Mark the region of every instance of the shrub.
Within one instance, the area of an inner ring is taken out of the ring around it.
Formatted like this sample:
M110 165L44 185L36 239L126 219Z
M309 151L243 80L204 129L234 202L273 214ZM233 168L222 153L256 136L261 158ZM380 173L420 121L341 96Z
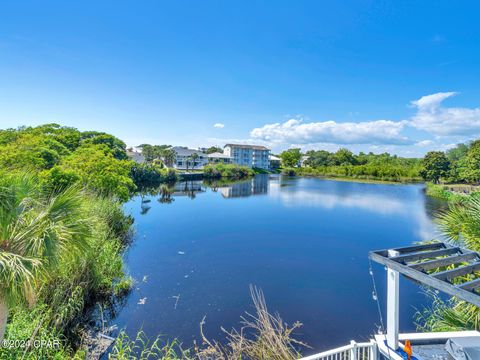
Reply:
M204 167L204 178L209 179L227 178L235 180L246 178L254 175L254 172L251 168L244 166L232 164L210 164Z

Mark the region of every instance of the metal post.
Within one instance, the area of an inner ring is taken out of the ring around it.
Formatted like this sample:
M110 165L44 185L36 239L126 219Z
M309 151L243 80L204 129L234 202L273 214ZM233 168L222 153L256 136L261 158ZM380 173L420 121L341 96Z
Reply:
M369 350L370 357L369 360L377 360L377 343L372 338L371 342L370 340L371 346Z
M399 334L399 273L396 271L388 268L387 275L387 345L392 349L396 350L398 346ZM399 255L399 252L394 250L388 250L388 256L391 257Z
M357 344L356 342L352 340L351 343L352 349L351 347L350 354L350 360L357 360Z

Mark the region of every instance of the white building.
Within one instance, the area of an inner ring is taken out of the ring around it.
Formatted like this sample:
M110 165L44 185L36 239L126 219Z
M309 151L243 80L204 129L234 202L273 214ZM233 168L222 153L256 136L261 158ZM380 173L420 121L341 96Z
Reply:
M145 162L145 158L141 152L133 150L127 150L126 153L129 158L137 163L143 163Z
M217 152L209 154L208 155L209 162L214 163L221 163L228 164L232 162L232 158L230 156L223 153Z
M263 146L252 145L232 144L226 144L224 147L224 154L232 158L232 162L235 164L242 165L254 168L269 169L269 159L270 149Z
M208 162L208 155L198 150L191 149L184 147L172 147L172 150L176 153L176 157L175 161L173 165L174 168L180 170L195 170L202 169ZM196 159L195 158L195 154L197 154Z
M281 160L280 158L273 155L269 155L269 166L271 170L274 170L280 168L281 164Z

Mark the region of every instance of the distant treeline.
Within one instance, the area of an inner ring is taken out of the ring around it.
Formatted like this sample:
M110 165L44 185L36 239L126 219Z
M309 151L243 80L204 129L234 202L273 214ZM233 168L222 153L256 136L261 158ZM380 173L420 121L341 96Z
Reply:
M365 153L353 154L350 150L342 148L335 152L330 152L325 150L311 151L302 154L299 149L290 149L281 153L282 164L284 168L284 173L302 175L353 178L375 180L400 181L414 181L423 180L434 183L463 184L477 185L480 181L480 139L466 144L462 143L446 151L430 151L422 158L406 158L386 153L381 154Z
M305 152L307 157L301 167L284 169L284 172L292 174L316 176L339 177L373 180L390 181L398 182L403 181L416 181L421 180L420 174L421 168L421 159L411 158L404 158L386 153L381 154L365 153L353 154L350 150L342 148L335 152L331 152L324 150ZM285 152L280 155L283 161L285 157ZM290 151L294 151L297 149L291 149Z

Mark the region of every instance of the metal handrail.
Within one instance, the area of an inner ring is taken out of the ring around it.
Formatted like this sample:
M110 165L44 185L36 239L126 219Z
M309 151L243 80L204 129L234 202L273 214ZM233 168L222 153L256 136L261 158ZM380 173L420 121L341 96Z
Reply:
M353 341L348 345L340 347L330 350L309 356L301 358L300 360L377 360L377 346L375 341L371 340L370 342L361 343L357 343Z

